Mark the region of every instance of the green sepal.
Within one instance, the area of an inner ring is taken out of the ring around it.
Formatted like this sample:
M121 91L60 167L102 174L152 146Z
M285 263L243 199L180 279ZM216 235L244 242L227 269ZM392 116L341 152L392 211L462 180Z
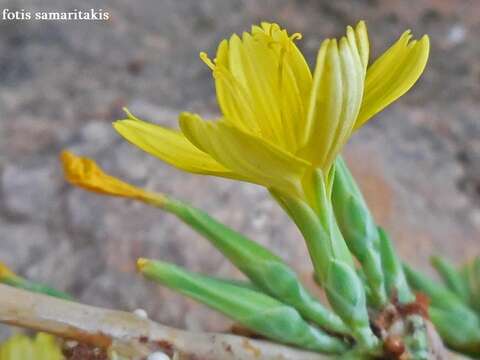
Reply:
M218 222L202 211L177 201L170 200L165 204L165 209L173 213L205 237L257 286L268 294L294 307L306 318L320 326L333 332L347 334L349 330L339 317L316 300L312 296L304 287L293 270L282 260L264 247Z
M379 236L376 225L361 192L347 166L340 155L335 162L335 174L333 183L332 202L338 225L349 248L362 265L368 282L372 291L373 306L377 308L383 307L388 301L384 284L384 275L382 269L382 265L379 248Z
M44 284L31 281L16 275L11 276L0 279L0 283L1 283L32 292L39 293L67 300L74 300L71 296L63 292Z
M382 228L378 227L378 230L380 242L380 247L383 271L385 278L385 283L386 291L389 297L397 296L399 302L404 304L412 302L416 299L409 286L399 258L396 253L392 243L387 233Z
M460 273L456 270L452 264L445 259L441 257L437 256L432 256L430 260L432 265L437 271L441 277L445 285L449 290L453 292L461 299L466 303L469 303L470 295L467 283Z
M338 315L351 327L354 337L361 348L372 349L378 345L378 340L370 329L369 318L367 310L366 299L363 284L354 269L338 260L331 260L329 266L325 290L330 303Z
M429 306L429 316L443 340L450 348L476 357L480 357L480 328L478 318L474 316L466 316L462 310L459 314L455 309L446 310L433 306Z
M143 260L139 260L139 269L147 277L200 302L224 314L255 332L273 340L311 350L329 353L341 353L347 350L347 345L341 340L325 333L321 330L308 324L293 307L286 305L275 299L263 293L239 286L234 285L184 270L174 265L158 261Z

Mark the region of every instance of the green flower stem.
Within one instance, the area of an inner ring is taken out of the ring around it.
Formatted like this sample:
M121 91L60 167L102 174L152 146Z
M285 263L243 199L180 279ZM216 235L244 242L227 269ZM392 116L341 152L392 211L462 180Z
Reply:
M184 203L170 199L163 205L165 210L174 214L206 238L254 283L258 287L270 295L296 308L305 318L330 331L343 334L349 334L349 329L338 316L319 302L303 287L296 274L285 262L264 247L216 221L207 214Z
M406 278L400 261L393 247L393 245L387 233L383 229L379 227L378 230L380 237L380 248L382 261L383 271L385 275L385 286L388 294L391 298L396 294L400 303L409 303L414 301L415 297L411 290Z
M349 248L362 265L367 281L372 292L371 297L374 302L372 306L376 308L383 308L388 302L384 284L384 276L382 268L382 263L380 255L380 241L376 225L363 197L360 190L342 157L340 156L336 159L332 196L332 202L336 218L341 231Z
M316 277L322 285L325 284L330 261L334 259L345 263L354 268L354 262L351 254L337 225L324 179L321 171L317 171L313 174L315 185L315 194L318 200L317 203L318 209L314 210L308 203L298 198L285 196L275 191L270 190L272 195L295 223L302 234L305 240L314 268Z
M348 349L347 345L341 340L330 335L308 324L295 309L263 293L246 288L230 284L184 270L176 266L163 262L140 259L138 263L139 269L146 277L207 305L223 313L243 325L254 331L271 339L279 342L298 346L302 348L325 353L343 353Z

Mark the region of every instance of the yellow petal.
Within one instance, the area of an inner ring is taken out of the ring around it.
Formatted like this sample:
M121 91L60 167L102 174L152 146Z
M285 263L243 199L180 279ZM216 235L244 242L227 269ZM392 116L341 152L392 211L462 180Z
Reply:
M262 23L261 27L256 26L252 27L252 33L244 33L241 38L235 34L228 40L222 41L218 48L214 65L202 55L203 60L213 69L216 84L217 98L225 120L242 131L265 139L290 152L295 152L303 131L305 115L311 83L311 73L303 56L294 43L294 39L299 38L299 34L289 35L276 24Z
M352 47L356 47L362 63L365 69L367 69L369 58L369 44L368 33L366 25L364 21L360 21L356 26L354 30L351 26L347 27L347 37L349 42Z
M222 176L233 178L234 174L216 161L210 156L204 152L198 149L190 142L185 137L181 132L168 129L164 127L146 122L136 119L127 119L125 120L116 121L113 125L116 131L121 134L124 138L144 151L163 160L171 165L183 170L194 173Z
M101 194L138 199L144 201L150 201L153 199L157 199L159 203L163 202L162 196L158 194L153 194L126 183L119 179L106 174L93 160L85 157L79 157L68 151L61 152L61 159L63 166L65 179L72 184L90 191L96 192Z
M259 184L269 188L274 188L295 195L301 195L301 177L310 164L259 138L243 132L223 121L204 121L196 115L188 113L182 113L180 117L181 128L186 137L200 149L208 153L219 162L241 176L247 181Z
M260 132L252 106L253 101L250 95L247 91L229 71L227 68L217 65L213 71L213 75L215 79L215 84L218 104L225 117L228 118L232 125L233 125L244 131L249 131L253 133L258 133Z
M368 51L365 44L360 44L352 30L347 30L347 37L343 37L338 44L336 39L328 39L323 42L318 54L308 112L305 146L299 154L308 159L316 166L320 167L327 172L336 156L350 136L358 114L363 93L363 87L365 72L365 65L368 58Z
M364 97L361 109L355 125L355 129L360 127L373 116L382 110L409 90L415 83L423 72L427 62L429 53L429 38L425 35L418 41L410 41L411 37L410 31L406 31L397 41L394 45L387 50L382 56L377 59L367 71Z

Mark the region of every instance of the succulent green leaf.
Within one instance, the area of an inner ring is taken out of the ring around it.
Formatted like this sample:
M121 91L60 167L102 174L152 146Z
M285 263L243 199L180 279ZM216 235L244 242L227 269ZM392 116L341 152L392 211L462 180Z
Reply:
M376 225L361 192L347 166L343 159L339 156L336 161L335 166L335 175L333 183L332 202L336 219L348 247L359 261L364 269L365 275L372 292L373 306L379 308L383 307L388 301L385 290L384 281L384 277L379 248L379 237Z
M328 353L342 353L348 348L342 340L338 339L307 323L294 308L283 303L263 293L243 287L230 284L184 270L174 265L162 262L140 259L139 264L140 271L147 277L219 311L248 328L270 339L280 342L297 346L306 349Z
M441 257L437 256L431 256L431 262L432 266L436 269L448 289L453 292L466 303L468 303L470 296L467 283L460 273L456 270L452 264L445 259Z
M412 292L409 286L399 258L394 250L393 245L387 233L383 229L379 227L378 230L380 241L380 248L382 261L383 271L385 278L385 285L387 293L391 298L396 295L400 303L408 303L414 301L415 297Z
M337 315L313 298L301 283L296 274L285 262L264 247L216 221L204 212L177 201L169 201L165 208L176 215L205 237L259 288L270 295L294 307L306 318L326 329L343 334L348 333L349 329Z
M463 313L466 317L473 313L462 301L456 294L440 284L430 279L426 276L412 269L408 265L404 264L403 266L408 282L413 289L425 293L430 299L432 306L445 311L450 311L454 310L458 313Z
M471 304L480 315L480 257L476 257L475 259L466 266L464 271L466 279L467 279L469 292L471 296Z
M63 292L44 284L31 281L19 276L15 276L7 277L0 279L0 283L1 283L33 292L40 293L51 296L67 300L72 300L73 298L69 295Z
M372 332L370 328L369 320L364 289L362 283L354 269L338 260L331 260L328 273L326 285L326 292L330 303L336 313L353 329L353 335L361 347L372 349L378 344L378 340Z
M459 313L455 309L445 310L434 306L430 306L429 311L429 316L445 343L454 350L460 351L477 357L480 356L480 328L478 318L467 314L467 317L463 311Z

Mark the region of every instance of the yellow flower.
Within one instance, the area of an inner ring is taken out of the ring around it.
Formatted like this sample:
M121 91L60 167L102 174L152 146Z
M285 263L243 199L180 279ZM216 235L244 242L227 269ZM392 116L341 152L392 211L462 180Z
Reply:
M60 360L65 358L62 355L60 346L54 336L43 333L38 333L34 339L24 335L15 335L0 345L0 360Z
M182 113L179 118L180 130L174 130L139 120L127 112L129 118L114 123L115 129L131 143L174 166L189 172L232 178L259 184L288 195L307 198L311 172L318 167L327 176L336 157L353 132L373 116L406 92L420 76L426 64L429 50L429 41L426 35L416 42L408 31L389 49L368 68L369 44L365 23L360 21L355 28L347 27L346 35L339 40L329 39L323 41L319 50L313 76L305 59L295 44L300 34L290 35L276 24L265 23L252 27L251 33L243 33L242 38L235 34L220 43L213 62L204 52L200 56L213 72L221 118L205 122L198 114Z
M135 199L154 204L161 205L165 200L162 194L148 192L139 188L124 182L119 179L107 174L91 159L84 157L79 157L68 151L62 151L60 158L63 165L65 179L72 184L87 190L107 195L123 197Z

